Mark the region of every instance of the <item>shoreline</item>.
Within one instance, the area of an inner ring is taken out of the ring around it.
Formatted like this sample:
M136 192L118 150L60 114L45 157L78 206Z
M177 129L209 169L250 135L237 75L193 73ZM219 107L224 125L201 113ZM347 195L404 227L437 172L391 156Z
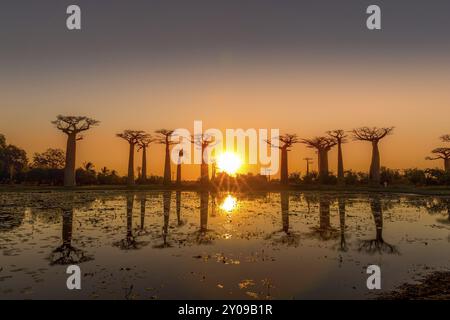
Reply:
M74 191L78 192L87 191L165 191L169 190L174 191L191 191L195 192L202 191L243 193L264 192L297 191L302 192L315 191L347 193L377 193L400 194L426 195L433 196L450 196L450 187L446 186L427 187L399 186L380 187L366 186L344 186L322 185L294 185L284 186L276 184L265 186L248 187L243 189L231 188L219 188L212 186L206 187L193 183L179 186L173 185L168 186L160 185L137 185L133 186L119 185L96 185L71 187L55 186L38 186L16 185L0 185L0 193L13 192L67 192Z
M434 271L414 281L416 283L404 283L389 292L380 294L374 300L446 300L450 299L450 271Z

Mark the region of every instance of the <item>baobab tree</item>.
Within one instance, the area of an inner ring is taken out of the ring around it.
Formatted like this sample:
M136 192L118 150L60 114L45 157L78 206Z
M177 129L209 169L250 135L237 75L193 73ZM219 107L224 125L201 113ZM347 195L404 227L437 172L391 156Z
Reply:
M200 172L200 182L203 186L204 185L209 183L209 167L208 163L209 159L207 157L207 149L213 142L214 144L214 137L210 135L206 134L199 134L192 137L192 143L201 149L202 158Z
M364 141L368 141L372 143L372 156L369 174L369 182L378 185L380 182L380 157L378 145L379 141L388 135L392 134L394 127L376 128L378 127L360 127L352 130L354 140Z
M135 146L141 142L149 137L149 135L143 131L125 130L121 133L116 134L116 136L125 140L129 143L129 153L128 170L127 185L135 185L134 172L134 158Z
M444 142L450 142L450 134L446 134L446 135L441 136L441 140Z
M318 156L318 160L319 178L322 182L329 175L328 158L328 153L331 148L337 144L337 140L331 137L321 136L323 137L317 137L310 139L303 139L300 141L309 148L316 149Z
M430 157L426 157L427 160L436 160L440 159L444 160L444 169L446 172L450 172L450 148L446 147L439 147L441 148L436 148L431 151L431 153L434 155Z
M147 150L149 146L154 140L150 134L147 134L145 137L141 138L138 142L138 151L142 150L142 158L141 175L141 179L144 183L147 179Z
M271 146L278 147L281 151L281 159L280 176L280 180L281 184L286 185L288 184L288 153L293 144L300 142L296 134L285 134L278 137L279 144L275 145L270 139L265 141Z
M170 138L174 131L175 130L161 129L156 131L155 132L158 136L155 140L157 143L166 145L165 146L165 160L164 173L164 177L163 181L165 185L167 185L171 183L171 173L170 152L170 145L175 144L170 139Z
M337 176L338 184L342 185L345 183L344 176L344 168L343 161L342 148L342 144L347 142L347 136L344 131L345 130L338 129L336 130L328 131L327 134L336 141L338 149L338 165Z
M52 125L53 123L59 131L60 130L67 135L67 140L64 177L64 186L68 187L72 187L76 185L75 173L76 153L76 142L83 139L83 136L79 133L89 130L93 126L99 125L99 121L85 116L68 116L58 115L56 120L52 121Z

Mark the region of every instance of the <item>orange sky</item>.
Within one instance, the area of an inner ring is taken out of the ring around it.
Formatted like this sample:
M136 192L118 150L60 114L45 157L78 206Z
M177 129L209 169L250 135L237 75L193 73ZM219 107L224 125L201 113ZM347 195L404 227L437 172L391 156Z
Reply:
M114 136L123 129L131 129L152 131L161 128L187 128L193 130L193 120L203 120L203 128L279 128L282 133L295 133L305 138L323 134L326 130L337 129L349 130L360 126L396 126L395 132L380 143L382 165L395 168L442 166L440 162L424 161L430 150L442 144L437 137L450 131L450 69L445 58L430 60L426 57L410 61L397 56L382 60L371 57L365 59L336 61L315 58L313 62L292 57L251 61L224 54L218 57L215 63L194 63L143 68L132 65L95 65L83 67L52 70L39 70L31 74L18 68L6 82L3 77L0 91L3 108L0 123L0 130L7 138L8 142L24 148L30 157L35 152L41 152L50 147L65 148L65 136L49 123L58 114L88 115L101 121L101 125L86 133L85 139L78 144L77 162L92 161L98 169L104 166L116 169L122 174L126 172L128 156L126 142ZM344 146L345 168L368 171L371 147L369 143L351 142ZM289 171L305 171L304 156L315 156L313 151L297 144L289 156ZM151 144L148 158L150 174L163 174L163 146ZM183 179L197 179L199 169L192 166L184 169ZM330 168L335 171L336 149L330 152Z

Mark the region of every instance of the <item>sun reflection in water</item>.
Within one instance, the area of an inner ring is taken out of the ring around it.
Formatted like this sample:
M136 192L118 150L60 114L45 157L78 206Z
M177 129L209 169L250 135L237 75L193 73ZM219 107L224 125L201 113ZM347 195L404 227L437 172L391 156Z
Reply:
M230 213L236 208L237 204L237 199L234 197L230 195L228 195L224 200L221 205L220 208L225 211L229 213Z

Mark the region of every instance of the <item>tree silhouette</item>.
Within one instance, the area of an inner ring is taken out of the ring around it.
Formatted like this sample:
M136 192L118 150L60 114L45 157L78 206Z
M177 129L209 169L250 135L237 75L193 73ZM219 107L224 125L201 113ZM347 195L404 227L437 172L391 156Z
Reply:
M450 134L446 134L446 135L441 136L441 140L444 142L450 142Z
M347 136L343 130L339 129L335 130L329 131L326 133L331 137L337 142L338 150L338 167L337 174L338 184L342 185L345 184L344 175L343 155L342 154L342 144L347 142Z
M175 142L170 141L170 136L173 134L174 130L161 129L154 132L159 136L154 140L158 143L166 145L165 146L165 158L164 175L164 179L163 181L165 185L169 185L171 182L171 174L170 153L170 145L174 144Z
M316 149L318 156L319 179L324 182L327 177L329 173L328 162L328 152L331 148L337 144L337 140L331 137L321 136L323 137L317 137L310 139L302 139L301 142L305 144L309 148Z
M64 186L71 187L76 185L75 171L76 155L76 142L84 138L80 133L88 130L93 126L99 125L99 121L85 116L68 116L58 115L56 120L52 121L56 128L66 134L67 136L66 156L65 161Z
M48 148L45 152L41 153L35 153L33 157L33 162L32 166L38 168L56 169L60 169L64 168L65 161L64 150L58 149Z
M281 157L280 180L281 184L286 185L288 184L288 153L290 150L289 148L294 144L300 142L296 134L285 134L278 137L280 144L276 146L270 139L265 141L271 146L278 147L281 151Z
M13 184L14 182L14 176L16 172L21 172L27 166L28 160L25 151L13 145L7 145L2 151L2 156L4 164L8 170L10 183Z
M209 169L208 160L206 156L207 154L207 149L214 141L214 137L207 134L199 134L192 137L192 141L197 147L201 148L202 159L201 163L200 174L200 183L203 185L207 185L209 182Z
M380 157L378 145L379 141L388 135L392 134L394 127L379 128L375 127L360 127L352 130L354 140L364 141L368 141L372 143L372 156L369 175L369 182L378 185L380 182Z
M135 185L134 172L134 156L135 146L143 140L149 138L149 135L143 131L125 130L121 133L116 134L116 136L125 140L129 143L130 148L129 149L128 175L127 180L128 185Z
M144 183L147 179L147 150L149 146L155 139L149 134L142 138L138 141L138 151L142 149L142 160L141 175L141 179Z
M435 156L430 157L426 157L427 160L436 160L440 159L444 160L444 168L446 172L450 172L450 148L446 147L442 147L440 148L436 148L431 151L431 153Z

